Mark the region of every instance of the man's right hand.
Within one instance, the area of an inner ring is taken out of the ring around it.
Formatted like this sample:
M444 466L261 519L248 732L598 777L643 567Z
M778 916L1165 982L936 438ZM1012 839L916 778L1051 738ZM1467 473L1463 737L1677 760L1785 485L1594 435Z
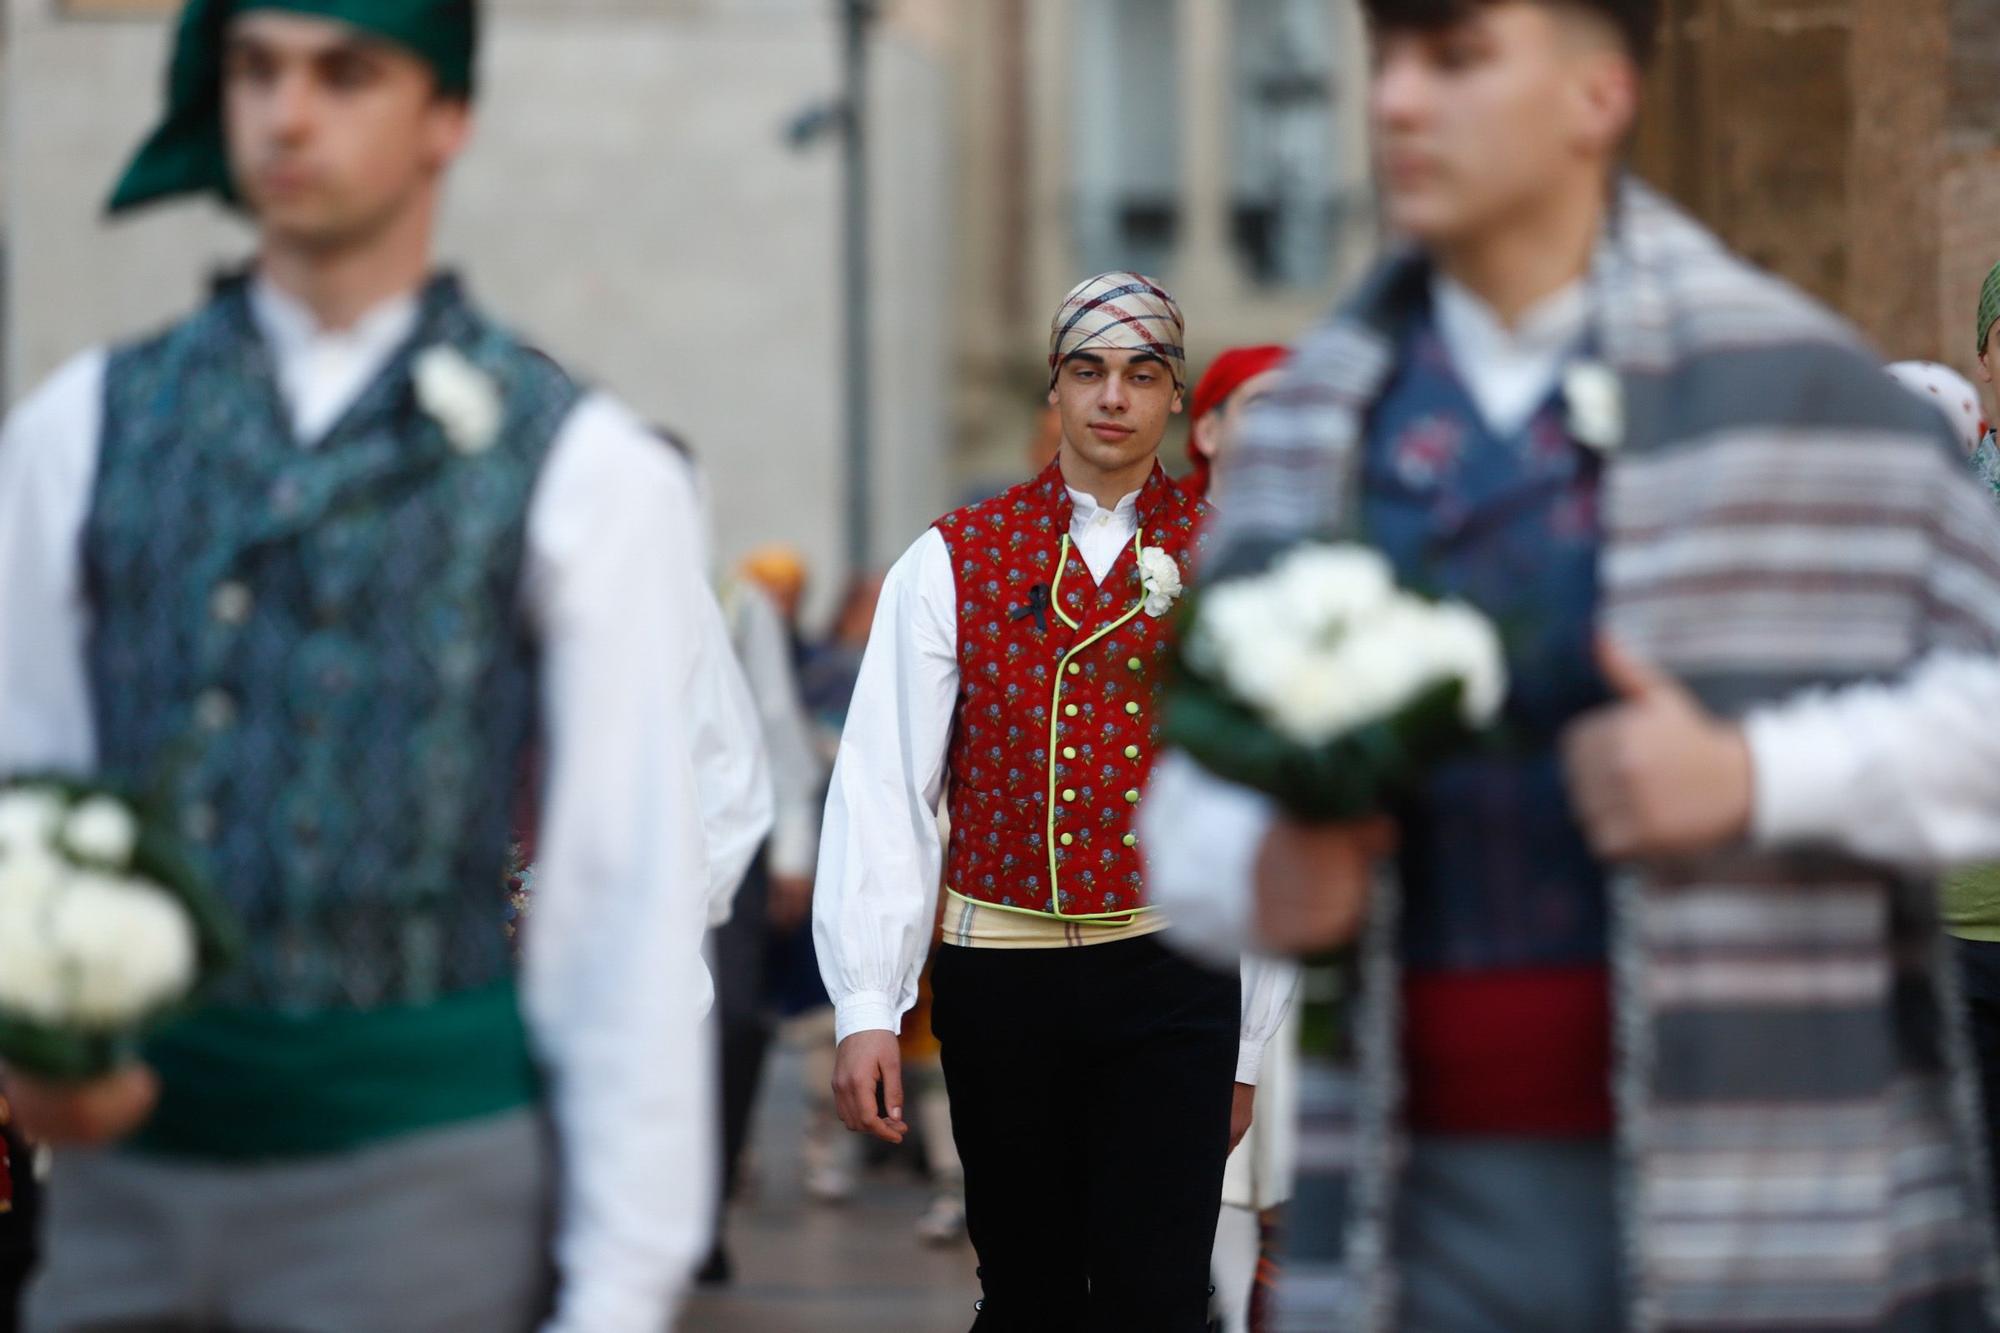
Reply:
M833 1089L838 1116L849 1130L870 1133L892 1144L901 1144L909 1129L903 1115L903 1093L898 1042L894 1033L879 1029L853 1033L838 1044Z
M1396 835L1390 822L1379 819L1360 823L1312 826L1283 819L1273 825L1260 851L1256 868L1256 934L1258 946L1277 955L1305 956L1347 944L1359 933L1365 914L1375 861L1392 851Z
M9 1072L5 1080L5 1093L20 1132L30 1141L55 1147L69 1146L94 1147L115 1143L136 1131L152 1113L160 1094L157 1076L144 1065L131 1065L85 1083L52 1083Z

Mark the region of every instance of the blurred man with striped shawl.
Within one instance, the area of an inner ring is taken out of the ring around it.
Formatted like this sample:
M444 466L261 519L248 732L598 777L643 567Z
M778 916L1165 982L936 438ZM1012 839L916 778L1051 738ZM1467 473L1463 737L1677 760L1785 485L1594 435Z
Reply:
M1144 810L1156 894L1191 938L1250 940L1301 953L1351 942L1361 964L1345 1328L1415 1333L1984 1329L1993 1255L1976 1102L1934 904L1939 869L2000 851L2000 530L1940 416L1897 386L1846 325L1760 272L1617 169L1660 15L1656 0L1366 0L1377 53L1370 108L1388 220L1403 242L1338 315L1303 339L1221 475L1207 579L1229 580L1303 540L1364 540L1388 557L1403 582L1468 600L1503 628L1511 683L1500 747L1443 766L1392 813L1399 845L1381 866L1362 828L1302 826L1169 755Z

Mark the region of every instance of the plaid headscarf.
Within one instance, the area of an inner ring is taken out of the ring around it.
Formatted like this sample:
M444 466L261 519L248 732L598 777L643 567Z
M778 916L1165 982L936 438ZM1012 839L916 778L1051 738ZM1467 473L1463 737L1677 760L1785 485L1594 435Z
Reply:
M1082 282L1069 293L1051 324L1049 359L1051 388L1064 361L1079 352L1100 348L1152 352L1167 362L1177 387L1187 387L1183 314L1173 297L1154 280L1130 271L1112 271Z
M1974 355L1983 355L1991 331L1996 322L2000 322L2000 263L1996 263L1986 277L1982 286L1978 310L1978 339Z

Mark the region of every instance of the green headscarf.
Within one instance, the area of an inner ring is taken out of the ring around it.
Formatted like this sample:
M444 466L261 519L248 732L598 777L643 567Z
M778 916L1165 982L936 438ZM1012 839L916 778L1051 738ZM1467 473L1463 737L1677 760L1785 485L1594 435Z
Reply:
M228 25L237 14L258 9L280 10L338 21L406 48L432 67L445 94L470 98L473 92L478 22L477 0L188 0L180 19L168 78L166 115L128 165L107 206L114 215L148 203L185 194L213 193L231 204L238 201L229 170L222 119L222 64Z
M2000 321L2000 263L1996 263L1986 277L1982 286L1978 310L1978 341L1975 350L1976 355L1984 355L1990 333L1995 324Z

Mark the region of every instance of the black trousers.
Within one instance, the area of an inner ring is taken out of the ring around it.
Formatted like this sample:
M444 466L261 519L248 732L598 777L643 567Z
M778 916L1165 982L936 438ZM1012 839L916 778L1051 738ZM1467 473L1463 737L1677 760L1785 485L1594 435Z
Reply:
M933 968L933 1028L940 1041L955 1138L964 1167L969 1231L978 1255L984 1296L973 1333L1201 1333L1207 1326L1209 1266L1221 1196L1240 1024L1240 978L1206 969L1173 953L1156 936L1080 948L993 950L941 945Z
M2000 943L1959 939L1954 941L1959 961L1961 984L1968 1012L1968 1033L1978 1067L1989 1157L1990 1187L1996 1207L2000 1207Z
M735 1195L772 1031L772 1021L764 989L769 881L766 851L760 850L738 891L730 920L711 933L719 1054L720 1122L723 1158L723 1182L718 1214L717 1243L721 1241L720 1212Z

